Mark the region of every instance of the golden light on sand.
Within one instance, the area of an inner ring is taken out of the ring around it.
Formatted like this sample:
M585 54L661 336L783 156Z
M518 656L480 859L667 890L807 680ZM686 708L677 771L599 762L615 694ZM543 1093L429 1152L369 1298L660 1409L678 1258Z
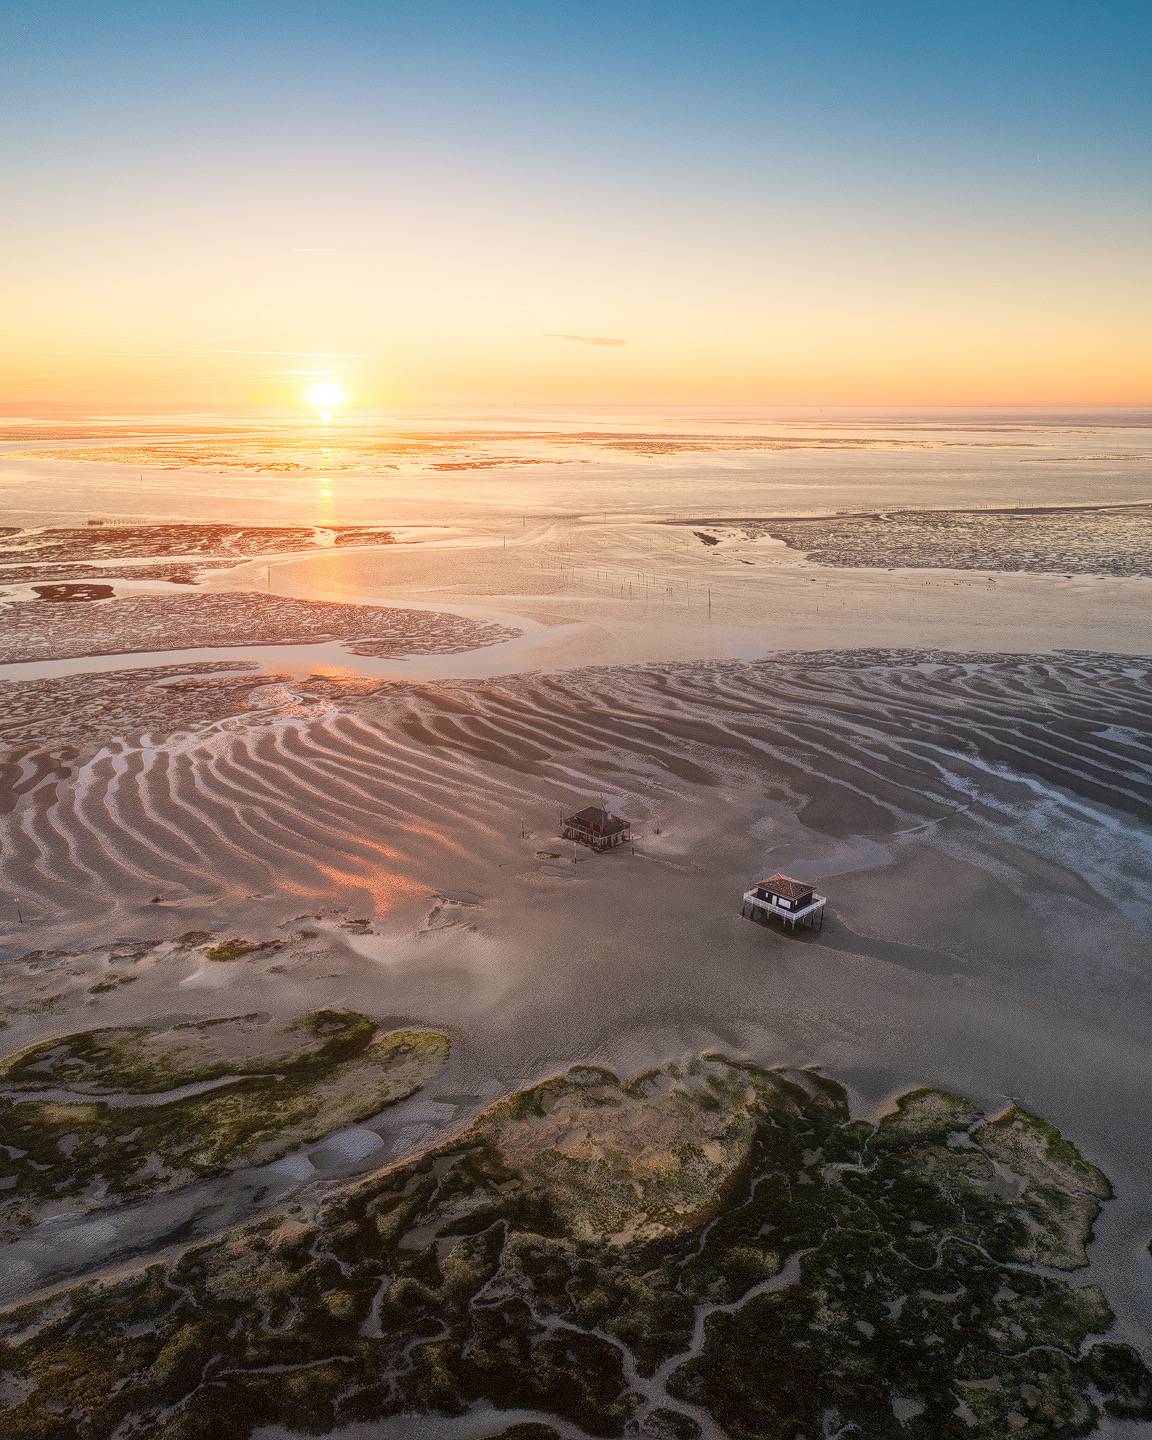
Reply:
M324 380L312 385L307 392L306 398L308 402L324 412L328 412L346 403L348 398L345 391L337 382L330 380Z

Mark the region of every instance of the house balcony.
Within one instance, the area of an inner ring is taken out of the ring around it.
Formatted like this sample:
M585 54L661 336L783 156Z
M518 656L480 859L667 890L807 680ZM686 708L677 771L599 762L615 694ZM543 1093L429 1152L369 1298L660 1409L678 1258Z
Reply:
M804 902L787 906L774 899L763 899L757 893L755 888L744 892L741 913L744 917L766 921L774 916L794 929L797 924L818 928L822 926L824 909L828 897L814 893Z
M630 842L630 830L626 827L610 832L594 830L565 823L560 833L564 839L577 842L600 852Z

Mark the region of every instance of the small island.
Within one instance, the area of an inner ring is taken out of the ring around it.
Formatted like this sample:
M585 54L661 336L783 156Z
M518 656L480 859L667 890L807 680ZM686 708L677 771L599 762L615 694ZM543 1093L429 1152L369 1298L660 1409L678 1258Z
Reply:
M89 1030L33 1045L0 1063L0 1172L8 1180L0 1195L0 1239L18 1232L45 1209L93 1210L170 1191L199 1178L274 1160L300 1145L372 1115L415 1091L441 1071L448 1055L449 1039L438 1031L418 1029L382 1031L363 1014L323 1009L284 1022L253 1014L159 1028L139 1026Z
M1152 1420L1152 1374L1133 1348L1104 1339L1114 1319L1103 1292L1070 1276L1086 1263L1095 1218L1111 1192L1106 1178L1049 1124L1016 1108L988 1118L962 1097L927 1088L908 1093L877 1123L852 1117L844 1088L815 1070L775 1072L710 1054L624 1081L603 1068L578 1067L494 1104L453 1140L336 1190L310 1210L299 1204L135 1273L90 1283L7 1312L0 1323L0 1417L13 1439L246 1440L260 1425L303 1436L394 1415L460 1416L475 1408L518 1412L491 1435L546 1437L557 1424L590 1436L642 1435L690 1440L717 1425L734 1440L792 1440L829 1434L981 1440L1089 1435L1102 1416ZM52 1059L56 1084L147 1083L130 1052L106 1047L97 1065L73 1038ZM27 1083L32 1063L26 1056L7 1079ZM174 1074L197 1070L190 1056Z

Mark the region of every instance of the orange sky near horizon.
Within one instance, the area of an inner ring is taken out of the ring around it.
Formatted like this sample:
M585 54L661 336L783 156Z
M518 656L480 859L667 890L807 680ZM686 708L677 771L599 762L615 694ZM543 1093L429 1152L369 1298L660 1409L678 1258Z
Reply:
M333 379L347 391L352 410L423 404L1000 405L1152 404L1152 371L1146 327L1134 321L1069 324L1022 303L992 316L957 305L946 314L880 305L851 307L841 292L838 305L789 306L790 314L750 304L671 327L661 316L624 303L595 331L542 331L523 313L498 321L429 310L417 316L382 315L376 333L362 322L347 327L291 325L220 334L197 327L203 309L180 326L170 319L164 335L68 333L62 322L46 337L41 316L30 320L25 338L9 329L0 358L0 393L4 410L86 407L114 410L169 408L247 409L296 406L319 380Z
M1152 302L1136 255L1124 262L1081 235L1056 241L1042 255L1006 242L924 233L888 248L890 214L875 214L846 236L833 208L750 242L689 220L648 264L643 254L658 228L642 228L612 253L579 233L541 243L497 219L475 216L466 237L432 221L399 240L381 218L363 217L354 234L340 225L323 229L324 246L213 252L174 237L161 247L134 242L129 226L110 220L104 243L77 257L58 244L5 277L0 378L4 409L25 405L248 408L292 403L318 379L332 376L361 408L423 403L573 403L822 405L1139 404L1152 402Z

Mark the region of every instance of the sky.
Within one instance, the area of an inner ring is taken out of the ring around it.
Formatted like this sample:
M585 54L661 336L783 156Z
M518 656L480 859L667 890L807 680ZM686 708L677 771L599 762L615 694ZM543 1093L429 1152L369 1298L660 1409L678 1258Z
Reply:
M0 409L61 406L119 409L292 406L317 378L333 378L360 407L454 404L980 405L1152 403L1152 6L1146 2L760 0L760 4L448 0L190 5L58 3L0 7Z

